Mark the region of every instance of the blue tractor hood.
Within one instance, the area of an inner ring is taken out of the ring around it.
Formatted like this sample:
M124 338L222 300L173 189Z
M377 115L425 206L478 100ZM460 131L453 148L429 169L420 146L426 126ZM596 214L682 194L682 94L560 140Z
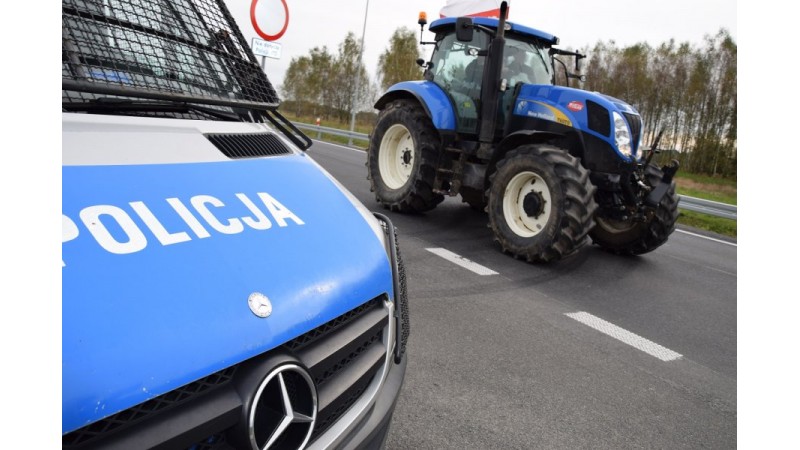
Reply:
M62 430L64 434L272 349L384 293L392 297L392 270L383 244L364 216L324 172L303 153L278 157L206 162L165 164L64 166L62 170L62 210L63 232L62 259ZM264 319L252 313L247 301L252 293L263 293L272 303L272 314Z
M591 135L607 143L625 161L631 161L637 157L641 138L641 118L634 107L618 99L599 93L561 86L525 84L521 87L512 114L555 122L565 126L576 128L586 134ZM613 134L614 124L612 113L620 113L628 122L633 141L633 156L626 156L617 149ZM601 109L608 112L604 114L597 114ZM592 109L595 115L590 117ZM605 124L599 123L605 119Z
M526 84L521 87L519 98L524 99L537 99L544 98L556 105L567 107L569 103L575 101L583 102L590 100L611 111L634 114L638 114L635 108L626 102L604 94L568 87L552 85L540 85Z

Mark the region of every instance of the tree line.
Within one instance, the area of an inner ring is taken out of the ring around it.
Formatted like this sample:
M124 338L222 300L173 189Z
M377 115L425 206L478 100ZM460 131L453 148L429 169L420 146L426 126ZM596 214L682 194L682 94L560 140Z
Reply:
M664 150L665 158L677 158L681 164L681 171L728 177L736 177L737 151L737 45L727 31L721 30L715 35L706 37L702 45L696 46L671 40L654 47L644 43L619 47L613 42L599 42L588 52L589 56L585 71L587 78L584 88L618 98L634 106L642 116L645 127L642 145L649 147L659 133L663 132L658 148Z
M677 43L673 40L655 46L645 43L619 47L613 42L598 42L589 51L584 70L587 80L582 88L618 98L634 106L642 116L644 123L643 147L649 148L658 134L663 134L657 147L663 151L660 160L676 158L681 162L681 171L729 177L736 177L737 146L737 45L727 31L721 30L715 35L706 37L703 44ZM284 97L298 115L307 114L348 121L354 106L357 111L371 111L379 94L398 81L422 79L422 70L415 62L421 55L416 35L410 28L401 27L394 32L375 69L375 82L363 63L359 63L360 44L351 31L339 45L335 54L325 46L312 48L308 55L292 58L281 88ZM566 85L561 64L556 64L556 84ZM354 102L352 97L357 84L358 88Z
M349 120L354 107L356 111L373 111L373 105L382 91L395 83L406 80L421 79L422 70L414 61L421 56L416 37L411 29L403 27L396 30L390 39L389 45L380 56L376 72L379 82L374 82L363 62L358 62L362 44L356 39L354 32L349 32L339 45L336 54L332 53L326 46L312 48L307 55L291 58L281 89L284 98L290 101L296 115L308 114L325 118L333 117L341 121Z

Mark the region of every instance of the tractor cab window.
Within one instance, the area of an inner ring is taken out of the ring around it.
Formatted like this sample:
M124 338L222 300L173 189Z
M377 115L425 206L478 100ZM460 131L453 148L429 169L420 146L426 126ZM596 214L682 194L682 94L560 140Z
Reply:
M501 96L498 110L497 127L499 131L503 131L512 107L513 108L517 84L552 84L552 68L547 50L535 44L518 40L510 37L506 41L501 78L507 79L507 89Z
M552 69L546 49L531 43L517 40L512 38L507 40L504 52L504 62L503 66L502 77L508 80L508 87L513 88L517 83L534 84L552 84Z
M432 58L433 68L433 81L449 94L456 108L458 131L464 133L477 133L478 119L478 112L485 56L478 56L478 52L487 48L488 44L488 38L486 33L476 28L472 42L457 42L455 33L448 34L438 42L436 50Z

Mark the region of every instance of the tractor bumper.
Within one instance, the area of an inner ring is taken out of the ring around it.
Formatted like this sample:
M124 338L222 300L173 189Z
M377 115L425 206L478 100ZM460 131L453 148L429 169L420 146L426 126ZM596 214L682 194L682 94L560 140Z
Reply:
M645 205L652 207L657 207L671 186L675 174L679 168L679 162L676 160L672 160L672 162L662 168L663 175L661 180L649 194L645 200Z

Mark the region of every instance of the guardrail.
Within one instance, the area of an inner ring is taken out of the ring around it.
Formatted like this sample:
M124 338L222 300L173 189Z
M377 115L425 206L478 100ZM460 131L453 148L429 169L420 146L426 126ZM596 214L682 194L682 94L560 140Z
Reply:
M686 196L679 196L679 200L678 207L686 210L708 214L714 216L737 220L737 206L703 199Z
M318 125L296 122L292 122L296 127L310 132L310 137L315 137L317 139L321 139L321 134L327 134L344 137L348 138L348 145L352 145L353 139L358 139L368 141L370 135L362 133L352 132L335 128L325 127Z
M737 220L737 206L688 196L679 195L679 200L678 207L686 210L708 214L713 216ZM328 134L348 138L348 145L352 145L352 139L368 140L370 135L355 132L305 123L293 122L296 127L308 131L311 136L321 140L321 134Z

